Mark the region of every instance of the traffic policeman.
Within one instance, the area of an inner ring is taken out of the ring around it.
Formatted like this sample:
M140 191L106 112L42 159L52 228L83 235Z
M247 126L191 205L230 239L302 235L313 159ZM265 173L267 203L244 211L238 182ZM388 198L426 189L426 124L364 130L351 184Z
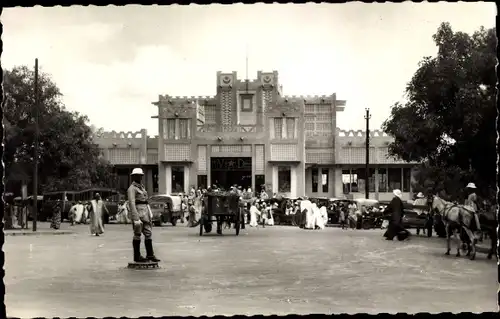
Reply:
M134 168L131 174L132 183L128 189L127 194L133 228L133 239L134 261L137 262L145 262L149 261L156 262L161 261L155 257L152 242L152 218L150 209L148 203L148 195L142 182L142 179L144 174L142 168ZM143 233L145 240L146 258L142 257L140 253L141 235Z

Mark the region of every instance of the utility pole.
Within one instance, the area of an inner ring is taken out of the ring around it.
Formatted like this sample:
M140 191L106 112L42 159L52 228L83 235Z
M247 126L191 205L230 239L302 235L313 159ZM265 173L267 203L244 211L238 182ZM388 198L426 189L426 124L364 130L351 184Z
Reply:
M246 45L246 64L245 62L246 70L246 76L245 74L246 78L246 92L244 93L248 93L248 88L249 90L248 85L249 81L248 76L248 42Z
M38 160L39 128L39 98L38 75L38 60L36 57L35 62L34 89L34 104L33 108L34 112L35 132L34 145L34 163L33 186L33 232L36 232L37 228L38 202Z
M369 122L371 115L369 109L370 108L366 108L366 114L364 118L365 118L366 122L366 131L365 152L366 156L365 163L365 198L368 199L369 197L369 149L370 151L369 145L370 139Z

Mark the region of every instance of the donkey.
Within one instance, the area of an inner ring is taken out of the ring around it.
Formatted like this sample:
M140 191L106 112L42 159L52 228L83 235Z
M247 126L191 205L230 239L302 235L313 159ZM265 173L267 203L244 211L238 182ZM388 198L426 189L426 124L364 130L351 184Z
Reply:
M451 246L450 248L451 236L453 233L457 246L457 251L456 256L459 257L460 253L461 244L458 239L457 232L463 228L468 236L471 240L471 252L470 259L474 261L476 253L476 243L481 237L481 229L477 214L474 212L467 209L462 206L448 202L436 195L429 197L429 203L431 210L435 211L442 216L442 218L445 223L447 242L447 248L446 255L450 254Z

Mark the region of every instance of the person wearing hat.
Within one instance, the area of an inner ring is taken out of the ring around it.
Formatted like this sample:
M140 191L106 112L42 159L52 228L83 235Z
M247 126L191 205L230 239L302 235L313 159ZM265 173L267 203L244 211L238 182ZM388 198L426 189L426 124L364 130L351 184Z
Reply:
M133 240L134 262L144 262L148 261L159 262L160 260L155 257L153 249L152 238L152 232L151 213L148 204L148 195L142 182L142 178L144 174L142 168L134 168L131 174L132 183L128 189L127 194L133 228ZM141 235L143 233L145 240L144 240L146 251L146 258L142 257L140 253Z
M392 240L396 235L399 241L404 240L409 237L410 233L403 227L402 223L403 211L402 192L398 188L393 190L394 197L386 208L384 214L391 214L390 221L387 230L383 236L388 240Z
M471 210L475 212L477 211L477 207L476 203L477 199L476 191L477 187L474 183L469 183L466 187L466 193L467 199L465 200L464 207L469 210Z
M416 206L426 206L427 204L427 200L423 194L422 192L419 192L416 197L418 197L414 200L413 205ZM425 209L419 208L414 208L414 210L418 215L422 215L420 214L425 213ZM420 231L420 227L417 227L416 230L416 234L419 235ZM421 232L425 235L426 228L423 228ZM426 218L429 219L429 214L427 214L428 218ZM426 222L426 224L430 221L428 220Z

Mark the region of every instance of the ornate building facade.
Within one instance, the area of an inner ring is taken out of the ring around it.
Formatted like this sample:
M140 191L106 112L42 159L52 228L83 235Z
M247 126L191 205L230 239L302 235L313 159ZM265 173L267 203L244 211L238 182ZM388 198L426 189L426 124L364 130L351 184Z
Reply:
M370 132L370 175L365 177L365 131L344 131L337 128L336 114L344 110L347 101L338 100L335 94L327 96L283 96L277 72L259 72L256 80L238 80L236 72L228 73L218 72L216 81L217 91L216 96L198 96L184 97L160 95L158 101L152 103L158 107L159 136L148 137L145 129L140 132L106 133L97 139L104 157L114 164L119 178L119 189L128 184L130 170L137 166L144 167L146 174L145 183L149 193L165 193L186 192L190 186L204 186L215 184L226 186L236 184L258 190L265 187L268 191L294 197L305 195L313 197L364 197L365 182L369 183L370 197L384 200L392 197L392 189L400 188L408 199L411 195L412 164L387 157L390 137L377 130Z

